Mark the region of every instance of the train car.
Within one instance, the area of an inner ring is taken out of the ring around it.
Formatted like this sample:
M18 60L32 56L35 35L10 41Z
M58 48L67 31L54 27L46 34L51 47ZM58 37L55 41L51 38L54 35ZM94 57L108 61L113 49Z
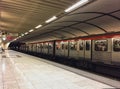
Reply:
M79 38L75 38L62 40L50 41L46 42L42 42L26 44L26 47L25 44L23 44L21 45L19 50L25 51L28 47L30 54L34 55L34 53L39 53L37 54L41 56L40 57L51 59L58 62L63 63L67 65L71 65L79 68L83 68L87 69L101 73L107 74L110 75L117 77L120 77L120 54L120 39L119 34L110 35L108 34L109 35L94 36ZM15 44L15 48L13 44L14 44L13 42L11 48L13 49L17 49L17 48Z
M80 60L85 60L92 61L94 63L102 63L112 65L116 65L120 66L120 59L119 61L120 55L119 56L120 50L120 39L118 35L117 34L117 38L116 35L108 35L104 36L105 35L101 36L97 36L81 38L74 39L62 40L55 41L55 45L54 44L54 41L42 42L35 43L23 44L20 46L19 50L24 51L28 51L33 53L37 53L49 55L62 57L75 59ZM54 53L54 46L55 46L55 54ZM18 51L18 48L17 47L14 47L14 49L16 48Z
M119 57L120 49L120 38L113 38L115 37L107 38L107 37L103 39L99 39L93 40L93 44L92 47L93 45L92 54L92 61L95 62L99 62L112 65L119 65L120 67L120 59L119 61L120 55Z

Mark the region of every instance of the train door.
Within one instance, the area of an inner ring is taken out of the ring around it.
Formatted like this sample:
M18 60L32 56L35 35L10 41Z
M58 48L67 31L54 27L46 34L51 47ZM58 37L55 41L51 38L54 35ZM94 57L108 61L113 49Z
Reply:
M28 50L28 47L26 43L25 45L25 52L29 51Z
M80 59L84 59L85 54L84 49L85 49L85 45L84 40L79 40L79 56L78 54L79 58Z
M64 44L63 48L64 52L64 55L62 56L67 57L68 57L68 41L65 41Z
M57 56L61 56L61 48L62 50L61 42L60 41L56 41L55 46L55 55Z
M37 46L36 51L36 53L39 53L39 43L37 43L36 46Z
M42 51L42 45L43 44L39 43L39 48L38 53L41 53Z
M38 53L41 53L42 51L41 43L39 43L39 48Z
M66 57L68 56L68 41L63 42L65 41L56 41L56 45L55 49L56 51L55 52L57 53L55 53L57 56Z
M41 53L43 53L43 43L41 43Z
M85 54L85 59L88 60L92 59L91 58L91 40L85 40L85 50L84 48L85 53L84 56Z
M32 44L33 46L33 52L35 52L36 48L36 44Z
M44 54L48 54L48 43L43 43L43 52Z
M79 58L81 59L90 60L91 58L91 40L79 40Z
M53 42L49 42L48 47L48 51L50 52L47 52L51 55L53 55Z
M30 50L32 53L33 49L33 44L30 44L31 49Z
M120 64L120 38L113 38L112 41L112 51L113 49L112 54L112 63L116 64Z
M35 51L34 51L36 54L37 50L37 44L35 42Z
M69 45L69 58L73 58L78 59L79 58L78 54L79 55L78 51L79 53L78 46L78 41L76 40L70 40Z
M30 45L28 44L27 43L28 47L28 52L30 52Z

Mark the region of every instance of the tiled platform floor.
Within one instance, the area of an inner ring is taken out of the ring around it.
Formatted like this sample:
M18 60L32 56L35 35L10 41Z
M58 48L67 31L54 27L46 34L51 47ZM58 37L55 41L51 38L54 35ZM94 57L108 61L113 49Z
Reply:
M93 80L87 78L76 74L61 68L59 68L50 64L44 62L39 60L35 59L36 58L25 54L24 54L10 50L4 53L0 54L0 89L103 89L114 88L110 86Z

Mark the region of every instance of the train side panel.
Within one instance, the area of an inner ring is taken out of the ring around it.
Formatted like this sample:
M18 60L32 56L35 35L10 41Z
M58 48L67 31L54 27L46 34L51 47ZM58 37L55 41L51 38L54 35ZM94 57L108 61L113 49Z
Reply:
M95 62L101 62L110 64L112 60L112 50L111 52L112 48L112 45L111 47L112 42L111 39L102 39L100 40L93 40L92 43L93 41L92 45L93 43L92 47L93 45L92 52L92 61Z

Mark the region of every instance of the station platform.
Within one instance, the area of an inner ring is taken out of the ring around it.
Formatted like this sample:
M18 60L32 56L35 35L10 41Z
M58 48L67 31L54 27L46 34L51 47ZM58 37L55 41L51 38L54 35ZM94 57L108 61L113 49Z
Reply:
M114 89L116 88L115 85L115 83L118 89L120 82L110 79L102 77L96 78L99 76L94 74L88 73L86 71L80 70L79 71L82 74L79 74L77 69L76 70L74 69L69 70L70 68L66 66L60 64L51 62L47 60L45 60L41 58L36 57L25 54L10 50L6 50L5 52L0 54L0 89ZM78 72L73 72L73 71L77 71ZM99 80L100 78L101 80L101 81ZM63 66L63 68L61 67ZM91 77L92 76L94 77ZM110 83L112 84L109 84Z

